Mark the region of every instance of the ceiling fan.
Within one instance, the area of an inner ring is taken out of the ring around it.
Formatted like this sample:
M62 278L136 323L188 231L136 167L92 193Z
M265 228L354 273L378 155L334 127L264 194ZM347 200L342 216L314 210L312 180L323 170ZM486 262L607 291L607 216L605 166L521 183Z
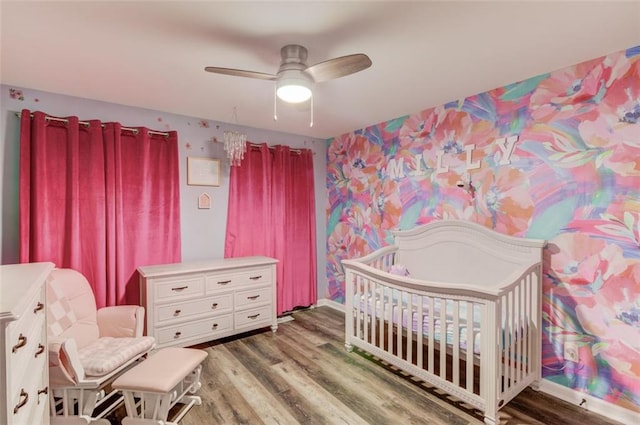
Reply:
M276 81L276 96L287 103L301 103L311 98L312 94L311 88L313 83L318 83L346 76L369 68L373 64L366 54L352 54L327 60L310 66L306 65L308 53L307 49L300 45L290 44L281 48L281 62L276 74L271 74L237 69L207 66L204 70L214 73Z

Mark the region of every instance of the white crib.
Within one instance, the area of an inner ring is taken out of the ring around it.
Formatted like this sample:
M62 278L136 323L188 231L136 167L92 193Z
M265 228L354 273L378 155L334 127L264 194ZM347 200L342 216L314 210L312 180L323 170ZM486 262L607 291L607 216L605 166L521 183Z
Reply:
M355 346L444 391L483 412L485 424L498 425L498 410L529 385L536 387L541 377L541 316L542 252L546 242L542 240L521 238L504 235L474 223L456 220L435 221L407 231L396 231L394 245L382 248L362 258L343 260L345 271L345 344L349 352Z

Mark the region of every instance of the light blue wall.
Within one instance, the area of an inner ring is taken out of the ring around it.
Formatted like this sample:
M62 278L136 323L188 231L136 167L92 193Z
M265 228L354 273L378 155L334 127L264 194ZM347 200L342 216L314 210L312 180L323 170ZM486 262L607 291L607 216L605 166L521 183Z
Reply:
M38 110L57 117L78 116L81 120L98 119L106 122L115 121L130 127L143 126L153 130L174 130L178 132L180 151L180 168L182 255L183 261L222 257L227 213L229 174L230 169L221 141L224 130L239 130L246 133L250 141L258 143L266 142L270 145L282 144L297 148L308 148L314 152L314 170L316 197L318 272L318 298L324 298L326 293L326 231L325 218L327 205L325 184L326 178L326 141L319 139L270 131L139 108L4 85L0 85L0 133L4 141L0 145L0 186L2 193L0 204L2 214L0 222L0 260L3 265L18 262L18 181L19 119L16 113L23 109ZM186 165L188 156L221 158L221 183L220 187L190 186L186 185ZM207 210L197 208L197 197L204 191L211 196L212 208ZM214 137L220 142L213 142Z

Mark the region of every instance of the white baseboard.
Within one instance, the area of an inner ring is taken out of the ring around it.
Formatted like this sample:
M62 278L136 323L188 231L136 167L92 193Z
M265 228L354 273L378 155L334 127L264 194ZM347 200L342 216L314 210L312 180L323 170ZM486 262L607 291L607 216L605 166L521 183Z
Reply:
M600 399L555 383L544 379L541 380L539 390L564 401L584 408L592 412L622 423L623 424L633 424L640 423L640 414L636 412L617 406Z
M318 299L316 305L319 306L326 306L342 312L344 313L344 305L329 299L323 298L325 299Z

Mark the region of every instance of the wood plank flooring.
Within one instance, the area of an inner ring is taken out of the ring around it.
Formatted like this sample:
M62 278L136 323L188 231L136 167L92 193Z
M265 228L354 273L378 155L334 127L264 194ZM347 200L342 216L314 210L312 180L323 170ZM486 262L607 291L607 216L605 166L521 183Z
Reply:
M184 425L251 424L277 425L300 424L347 424L351 425L368 424L377 425L394 424L482 424L482 418L477 412L464 408L457 403L405 375L382 364L363 352L355 351L349 354L344 348L344 314L327 306L293 313L294 320L280 324L275 335L269 329L196 346L206 350L209 354L203 365L202 386L198 393L202 398L204 404L192 408L180 423ZM501 425L585 425L612 425L617 423L544 394L528 389L501 410Z

